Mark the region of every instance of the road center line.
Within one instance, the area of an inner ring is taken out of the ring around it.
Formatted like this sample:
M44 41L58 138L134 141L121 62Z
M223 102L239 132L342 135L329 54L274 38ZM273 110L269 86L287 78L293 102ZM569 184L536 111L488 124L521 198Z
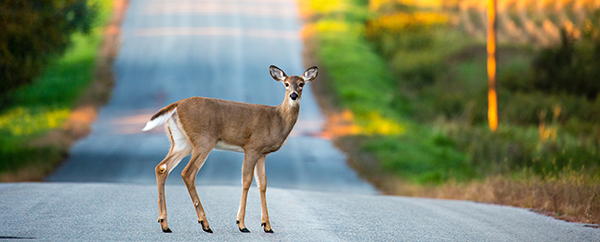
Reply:
M136 29L132 32L134 36L150 37L153 36L241 36L263 38L271 38L294 39L300 38L300 34L299 31L276 30L266 29L230 28L226 27L182 27L178 28L150 28Z

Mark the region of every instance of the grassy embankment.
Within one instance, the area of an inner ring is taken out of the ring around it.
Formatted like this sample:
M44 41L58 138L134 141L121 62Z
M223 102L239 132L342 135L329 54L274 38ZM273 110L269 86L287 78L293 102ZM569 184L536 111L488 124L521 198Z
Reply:
M337 143L351 154L351 163L362 175L376 184L383 192L392 194L482 201L531 208L568 220L600 223L600 160L598 112L600 108L600 98L593 99L566 93L550 93L533 88L533 63L540 50L525 42L516 44L506 40L499 46L498 64L500 127L496 132L490 132L486 124L487 87L485 42L460 30L461 25L452 17L459 8L455 6L442 6L435 1L427 1L417 5L409 1L372 1L369 7L365 1L342 0L338 1L311 0L301 3L301 8L309 23L305 30L310 51L328 75L324 89L334 94L337 108L350 110L359 127L351 130L349 135L337 138Z
M97 7L98 15L95 20L93 30L87 35L76 33L72 35L72 44L63 56L57 58L32 84L20 88L8 94L12 104L0 112L0 176L2 181L36 180L41 179L57 165L65 156L68 148L56 140L37 142L52 130L61 129L85 91L93 80L99 49L104 33L104 27L111 15L113 0L92 0L89 2Z

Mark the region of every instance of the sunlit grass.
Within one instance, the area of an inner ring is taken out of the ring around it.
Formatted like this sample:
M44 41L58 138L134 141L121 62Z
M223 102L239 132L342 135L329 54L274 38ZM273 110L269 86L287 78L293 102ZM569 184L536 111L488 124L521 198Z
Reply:
M453 1L441 0L370 0L369 3L369 9L373 11L379 10L382 6L389 5L399 4L409 6L417 7L419 8L438 9L448 4L448 3ZM456 1L458 0L453 0Z
M357 119L351 110L345 110L342 112L329 115L325 129L329 136L338 137L350 135L395 135L401 135L405 133L407 128L407 124L402 124L394 120L382 117L379 113L373 112L363 117Z
M406 133L406 127L393 120L386 118L382 117L379 113L373 112L368 115L364 121L366 123L362 129L362 133L370 135L376 134L381 135L400 135Z
M342 21L330 20L321 20L323 21L318 21L315 25L317 31L321 33L329 33L327 34L339 33L348 34L349 30L350 32L350 24Z
M332 13L341 12L345 11L347 8L347 4L342 1L320 0L304 0L300 6L300 11L303 16L318 15L327 15Z
M28 108L18 107L9 110L0 117L0 130L6 130L11 135L17 136L26 135L38 134L49 129L57 128L65 121L71 112L67 109L45 109L40 112L36 112Z
M428 28L434 26L447 24L448 20L448 16L442 13L426 12L419 11L410 13L402 12L389 15L385 15L378 18L370 22L370 30L375 32L388 31L394 34L400 33L404 31L411 30L419 30L424 28Z

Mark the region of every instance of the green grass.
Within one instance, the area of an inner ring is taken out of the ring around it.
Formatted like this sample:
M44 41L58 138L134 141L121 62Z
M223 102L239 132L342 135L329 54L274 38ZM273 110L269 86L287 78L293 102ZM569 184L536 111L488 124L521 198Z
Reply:
M330 84L343 108L351 110L355 115L357 123L366 129L371 126L374 120L373 113L386 119L391 120L403 129L400 134L388 135L376 135L366 136L367 141L363 149L375 154L384 169L388 172L416 182L431 183L440 183L450 178L459 179L466 179L474 177L475 173L468 165L468 160L466 154L457 150L445 134L436 132L429 128L410 121L407 114L415 112L409 103L407 98L398 91L399 87L384 58L375 51L377 47L365 40L363 21L361 13L354 15L352 11L342 12L343 18L336 15L322 18L315 23L319 42L318 57L321 63L327 70L330 77ZM361 6L347 0L344 5L350 5L349 9L355 9Z
M342 8L324 13L317 13L318 18L315 23L318 40L317 57L331 78L329 84L342 108L351 110L355 115L357 123L364 128L374 126L373 112L403 128L401 133L389 134L363 135L362 150L374 155L381 171L418 184L439 184L449 181L466 181L485 178L489 176L517 174L527 169L541 176L555 174L566 168L596 174L600 173L600 140L595 135L600 129L593 121L600 109L600 99L590 102L581 97L565 95L550 95L530 90L531 64L537 50L528 46L510 45L498 45L498 70L500 129L493 134L487 126L487 73L485 44L447 26L436 26L424 30L366 36L369 21L378 15L366 12L366 3L358 1L340 0ZM547 111L544 131L549 137L540 137L540 114L541 110ZM555 118L553 112L558 106L563 111Z
M434 133L427 130L408 132L404 135L398 136L377 136L365 137L367 141L362 150L375 154L376 158L380 161L380 165L383 170L395 176L401 177L403 180L417 183L440 184L450 179L461 181L465 181L474 178L476 174L473 168L469 163L465 154L457 150L455 142L442 133ZM424 127L416 127L421 130Z
M358 119L367 122L374 113L385 118L401 119L397 112L392 110L408 108L402 97L396 95L393 75L389 71L383 58L378 55L374 48L365 38L364 22L368 17L368 11L364 7L365 1L343 1L325 2L318 0L305 2L316 11L312 14L323 16L313 24L318 35L319 47L318 58L327 69L332 81L330 85L339 99L342 106L352 110ZM333 10L326 6L337 6Z
M382 192L387 194L470 200L536 209L570 221L597 223L600 219L599 179L600 175L600 97L590 101L586 97L567 94L551 94L535 89L532 83L532 63L539 50L529 46L509 45L498 45L499 129L492 133L487 125L487 90L486 49L485 45L451 28L444 27L432 28L429 32L390 34L367 36L370 18L377 18L376 14L363 14L367 3L348 0L338 0L332 6L346 6L335 11L318 12L314 15L318 44L315 52L321 65L330 76L328 89L337 97L338 106L353 111L362 132L358 135L343 137L335 141L350 154L349 162L361 175L375 184ZM391 122L399 128L400 132L363 132ZM312 4L326 4L322 1L312 0Z
M112 0L95 0L90 2L97 6L99 13L94 25L93 31L88 35L77 33L72 36L72 44L63 56L59 58L46 69L43 74L30 85L18 89L8 95L13 102L11 106L0 112L0 174L7 172L14 172L21 168L34 166L44 171L49 171L62 157L66 151L57 146L39 147L32 146L31 142L51 130L61 127L71 112L81 94L91 83L99 47L102 37L103 27L108 19L112 9Z

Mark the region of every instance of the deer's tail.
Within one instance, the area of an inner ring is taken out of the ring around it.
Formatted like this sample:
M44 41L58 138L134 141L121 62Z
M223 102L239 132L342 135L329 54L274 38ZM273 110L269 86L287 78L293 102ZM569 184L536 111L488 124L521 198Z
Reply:
M160 125L165 123L176 111L178 103L179 102L176 102L165 107L160 110L155 114L153 115L146 125L142 130L143 131L147 131L152 129Z

